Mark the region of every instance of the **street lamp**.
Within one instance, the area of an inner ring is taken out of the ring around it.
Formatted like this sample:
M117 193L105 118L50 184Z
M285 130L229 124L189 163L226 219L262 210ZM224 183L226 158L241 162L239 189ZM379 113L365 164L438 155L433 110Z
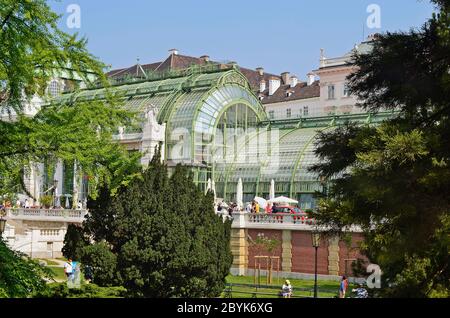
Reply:
M317 298L317 257L318 249L320 245L320 232L316 229L315 229L311 232L312 238L312 244L315 249L315 274L314 293L314 298Z
M3 234L4 231L6 226L6 219L4 217L6 216L6 212L4 208L0 209L0 235Z

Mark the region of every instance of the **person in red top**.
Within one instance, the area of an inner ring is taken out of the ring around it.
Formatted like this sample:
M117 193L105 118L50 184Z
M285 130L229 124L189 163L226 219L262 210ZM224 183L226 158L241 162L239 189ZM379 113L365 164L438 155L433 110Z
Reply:
M348 287L348 281L345 275L341 277L343 278L342 279L340 284L339 293L339 298L345 298L346 291Z

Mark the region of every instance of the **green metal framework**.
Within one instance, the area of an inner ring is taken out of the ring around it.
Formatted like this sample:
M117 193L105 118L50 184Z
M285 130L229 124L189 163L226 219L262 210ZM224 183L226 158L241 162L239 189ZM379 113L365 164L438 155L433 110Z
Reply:
M69 103L106 99L106 94L115 95L121 99L125 108L143 113L149 109L153 109L160 124L166 123L165 150L165 160L171 165L181 162L192 167L196 183L205 187L208 177L215 181L217 195L228 200L234 200L238 180L242 178L244 186L244 202L252 199L255 195L268 197L271 179L275 181L277 195L284 195L302 200L303 196L312 194L323 189L317 177L307 169L317 163L319 159L314 155L315 142L320 132L330 130L349 121L364 125L376 124L396 114L392 112L373 114L355 114L271 121L268 118L261 103L252 91L246 79L236 66L226 65L208 65L202 67L198 66L164 75L151 75L148 79L117 84L107 89L103 88L91 89L71 94L65 94L58 98L56 102Z

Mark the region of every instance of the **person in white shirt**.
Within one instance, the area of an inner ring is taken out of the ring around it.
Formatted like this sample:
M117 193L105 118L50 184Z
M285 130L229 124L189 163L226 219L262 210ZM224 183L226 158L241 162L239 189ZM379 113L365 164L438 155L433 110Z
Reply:
M292 285L291 285L289 280L286 280L284 285L282 287L282 294L283 298L291 298L292 294Z
M67 262L64 265L64 271L68 279L69 279L72 274L73 274L73 269L72 260L69 258Z

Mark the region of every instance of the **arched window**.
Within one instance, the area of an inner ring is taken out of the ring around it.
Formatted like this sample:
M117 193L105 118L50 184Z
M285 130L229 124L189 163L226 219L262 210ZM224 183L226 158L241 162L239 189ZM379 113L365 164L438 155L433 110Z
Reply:
M49 92L52 97L55 97L61 94L62 90L61 86L59 82L55 80L52 80L50 83L49 88Z

